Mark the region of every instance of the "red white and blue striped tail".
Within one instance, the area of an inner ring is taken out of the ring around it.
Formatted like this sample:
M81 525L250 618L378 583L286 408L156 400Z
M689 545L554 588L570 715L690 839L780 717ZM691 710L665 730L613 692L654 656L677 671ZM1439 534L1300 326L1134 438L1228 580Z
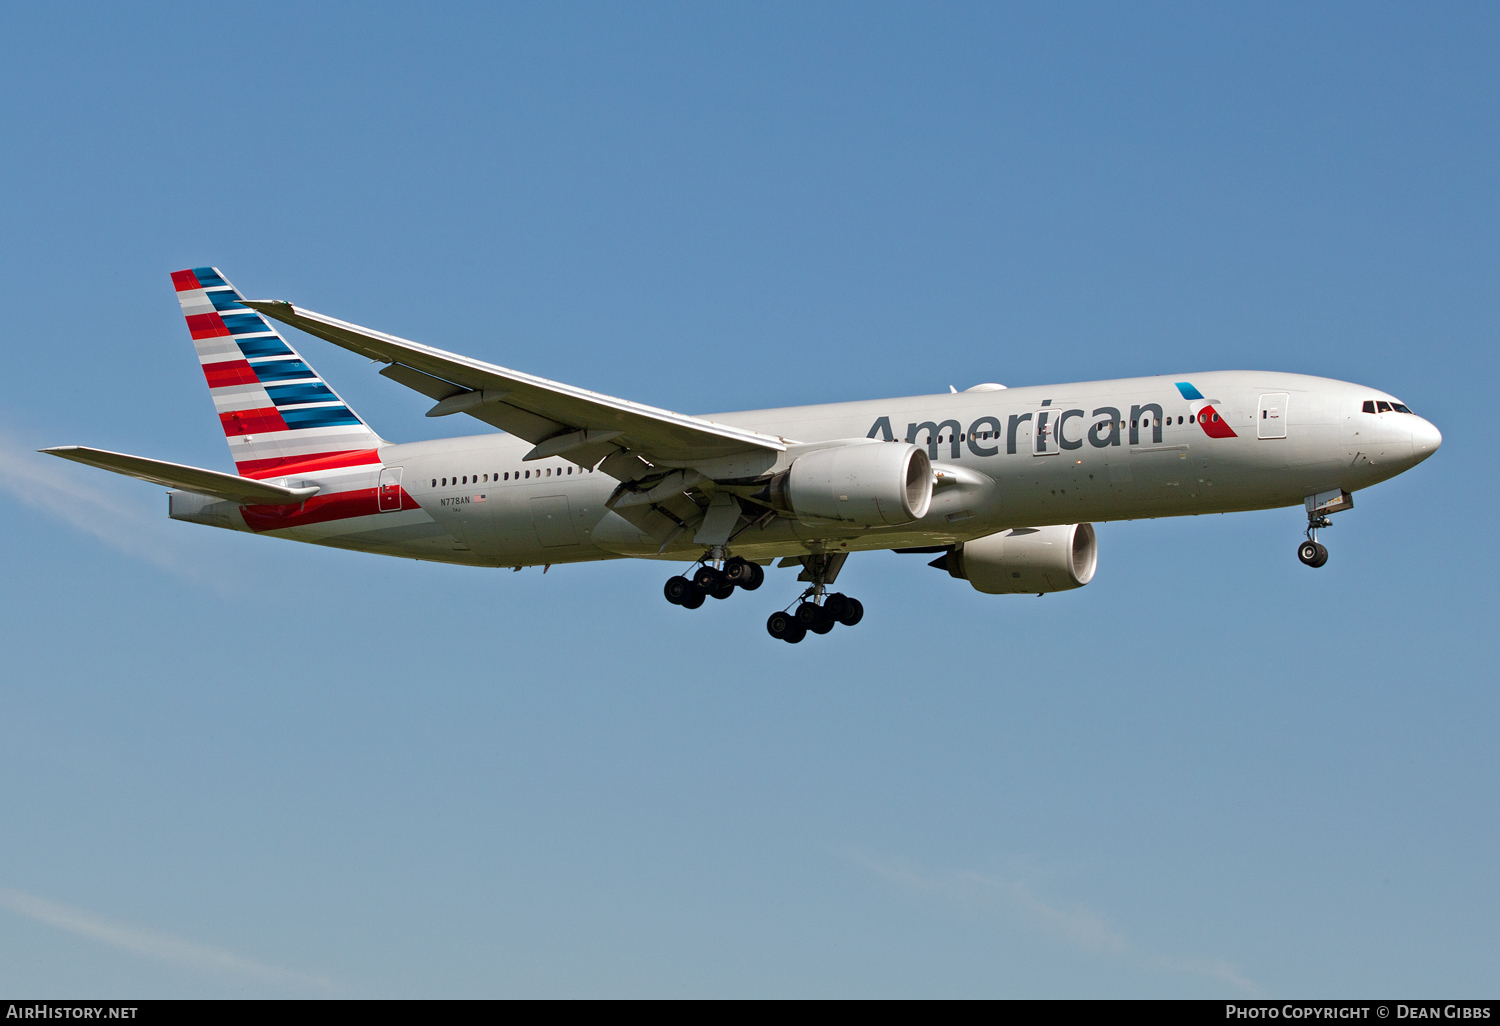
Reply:
M240 296L216 268L204 267L173 272L171 276L239 474L260 479L378 463L381 440L321 378L261 315L239 303Z

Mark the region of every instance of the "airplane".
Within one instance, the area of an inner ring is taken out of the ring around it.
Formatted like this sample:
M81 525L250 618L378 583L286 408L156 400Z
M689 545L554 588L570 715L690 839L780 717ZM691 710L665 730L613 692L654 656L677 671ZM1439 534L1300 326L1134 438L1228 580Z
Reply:
M850 553L877 550L936 555L931 565L987 594L1047 594L1088 585L1097 568L1096 522L1303 506L1308 520L1297 558L1314 568L1329 558L1318 536L1333 514L1352 509L1354 492L1398 475L1434 454L1442 442L1439 429L1388 393L1342 381L1291 373L1220 371L1012 388L989 382L943 394L695 416L646 406L402 339L281 301L244 299L215 267L199 267L170 275L237 470L233 474L75 445L39 451L166 486L172 519L389 556L512 570L626 557L685 562L692 567L664 583L666 601L688 609L762 587L766 566L797 567L805 590L766 621L770 636L790 643L862 620L862 602L831 589ZM271 322L280 322L386 365L378 373L433 400L429 418L465 414L499 431L408 444L387 442L348 406Z

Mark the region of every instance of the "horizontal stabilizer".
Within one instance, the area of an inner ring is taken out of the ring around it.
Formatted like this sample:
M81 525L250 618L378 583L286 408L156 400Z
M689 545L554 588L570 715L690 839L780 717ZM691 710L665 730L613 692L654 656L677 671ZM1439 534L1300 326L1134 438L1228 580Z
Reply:
M320 491L317 485L291 488L220 472L80 446L60 446L38 451L157 484L242 504L285 505L299 503Z

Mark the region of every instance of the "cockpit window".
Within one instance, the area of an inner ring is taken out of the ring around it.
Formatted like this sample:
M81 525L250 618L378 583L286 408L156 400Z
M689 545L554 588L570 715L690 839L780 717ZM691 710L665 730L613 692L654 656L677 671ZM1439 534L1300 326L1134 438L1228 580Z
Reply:
M1392 412L1391 409L1390 403L1383 401L1377 401L1376 405L1377 407L1377 412Z
M1372 414L1376 413L1375 402L1371 400L1363 401L1362 412Z
M1392 407L1395 412L1410 414L1413 412L1405 405L1398 403L1392 403Z

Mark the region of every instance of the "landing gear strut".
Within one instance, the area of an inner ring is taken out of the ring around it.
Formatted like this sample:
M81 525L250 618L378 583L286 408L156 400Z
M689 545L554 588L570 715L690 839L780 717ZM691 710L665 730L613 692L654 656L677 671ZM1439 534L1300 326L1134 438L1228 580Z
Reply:
M766 623L771 636L794 644L803 640L808 633L826 634L839 624L854 626L862 620L864 611L861 601L840 593L827 593L826 588L837 576L848 554L812 554L801 559L805 569L798 579L811 584L790 608L773 613ZM723 558L723 549L716 549L706 554L689 575L674 576L665 583L663 591L668 602L690 609L700 608L708 597L727 600L736 590L755 591L764 583L764 570L760 565L740 557Z
M826 585L835 579L845 557L816 554L804 558L805 571L798 579L811 582L811 586L800 596L794 612L782 610L772 614L766 623L770 636L795 644L803 640L808 632L827 634L837 624L853 626L860 622L864 613L862 603L841 593L825 594Z
M1321 567L1327 562L1329 555L1327 548L1316 540L1317 531L1332 526L1328 516L1324 515L1309 513L1305 541L1298 546L1298 557L1301 562L1310 567L1316 568Z

